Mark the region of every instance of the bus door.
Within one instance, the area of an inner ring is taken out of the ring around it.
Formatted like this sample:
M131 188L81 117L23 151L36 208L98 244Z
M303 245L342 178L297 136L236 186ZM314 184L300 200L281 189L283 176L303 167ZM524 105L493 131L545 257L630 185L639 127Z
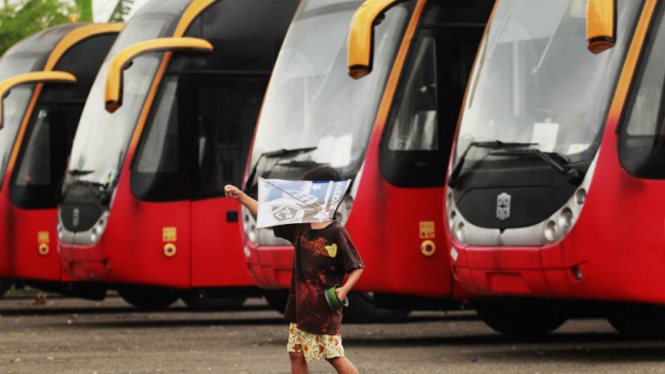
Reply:
M442 216L439 207L443 206L445 175L442 171L447 168L450 151L467 82L484 29L484 22L454 22L426 16L414 41L381 140L379 151L379 165L382 175L389 184L398 188L391 188L391 200L386 204L391 212L388 216L411 224L404 230L395 230L388 240L396 248L410 248L401 254L400 273L410 277L419 273L419 278L427 281L416 284L402 280L401 285L411 283L404 292L443 297L451 297L453 289L452 276L445 270L449 267ZM419 196L414 199L412 195L416 190ZM419 249L421 255L412 255ZM437 11L433 8L430 15Z
M223 72L214 74L192 74L187 77L187 120L189 124L191 209L192 287L248 285L252 283L246 267L236 265L245 263L240 222L240 206L237 201L224 198L223 187L227 184L240 185L260 108L268 81L271 72L240 73L236 71L228 74Z

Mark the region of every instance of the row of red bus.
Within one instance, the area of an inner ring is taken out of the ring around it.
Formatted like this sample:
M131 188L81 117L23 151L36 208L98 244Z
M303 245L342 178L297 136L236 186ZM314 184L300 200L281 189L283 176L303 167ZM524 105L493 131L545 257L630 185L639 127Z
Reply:
M354 182L336 217L347 227L368 266L345 315L354 320L399 320L413 309L455 309L469 305L494 329L509 334L548 333L579 312L603 315L623 334L664 333L665 296L658 285L665 229L657 210L665 196L657 190L662 185L665 67L665 33L660 31L665 5L663 0L366 0L152 0L123 25L67 25L42 32L17 44L0 59L2 186L0 193L0 277L83 297L101 298L109 287L138 308L164 308L180 298L193 308L228 308L240 305L249 296L262 294L276 309L284 308L293 250L267 230L255 228L255 218L223 195L224 184L243 184L247 194L257 194L257 178L297 179L318 165L331 165Z

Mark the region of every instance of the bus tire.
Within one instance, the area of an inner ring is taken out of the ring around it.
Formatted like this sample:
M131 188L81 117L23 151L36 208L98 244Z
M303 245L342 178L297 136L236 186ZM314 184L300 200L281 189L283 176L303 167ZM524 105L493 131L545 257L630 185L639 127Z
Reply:
M504 335L515 337L536 337L546 335L552 332L561 326L567 319L567 315L548 305L538 305L538 302L518 302L486 301L475 304L476 312L486 325L498 332Z
M119 295L128 303L142 311L157 311L164 310L177 301L179 297L173 292L166 291L147 287L129 286L124 287L119 287L117 290Z
M218 311L235 310L240 309L247 299L247 296L213 297L215 298L201 298L194 296L192 297L183 298L184 303L191 309L197 311Z
M284 289L274 289L269 290L262 290L263 297L269 305L277 311L282 314L285 312L288 300L288 290Z
M359 323L393 323L405 320L411 310L395 310L379 308L374 305L373 297L371 293L352 292L347 295L349 301L349 305L343 309L344 321Z
M608 322L621 334L629 337L644 338L661 338L665 337L665 322L663 318L665 315L665 307L652 305L631 305L629 306L621 306L610 312L607 318Z

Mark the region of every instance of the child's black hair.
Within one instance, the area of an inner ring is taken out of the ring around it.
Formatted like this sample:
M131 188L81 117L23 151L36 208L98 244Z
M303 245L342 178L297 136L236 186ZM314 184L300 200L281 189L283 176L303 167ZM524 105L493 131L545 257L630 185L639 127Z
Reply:
M336 181L343 180L343 178L339 172L335 169L331 167L327 166L321 166L310 170L302 177L302 180L307 181Z

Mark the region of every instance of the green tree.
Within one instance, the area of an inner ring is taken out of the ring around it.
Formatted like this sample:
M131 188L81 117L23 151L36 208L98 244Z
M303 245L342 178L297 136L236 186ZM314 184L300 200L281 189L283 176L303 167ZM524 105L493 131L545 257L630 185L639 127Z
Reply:
M66 1L58 0L25 0L16 5L9 5L0 9L0 54L2 54L14 44L19 41L41 30L57 25L69 22L69 15L76 13L76 9L70 6Z
M123 22L131 10L134 0L119 0L115 7L108 21L109 22Z
M76 6L79 12L79 22L93 22L93 15L92 0L75 0Z

